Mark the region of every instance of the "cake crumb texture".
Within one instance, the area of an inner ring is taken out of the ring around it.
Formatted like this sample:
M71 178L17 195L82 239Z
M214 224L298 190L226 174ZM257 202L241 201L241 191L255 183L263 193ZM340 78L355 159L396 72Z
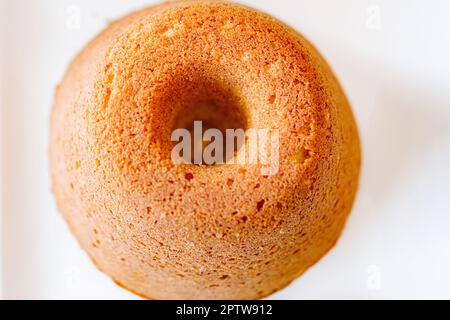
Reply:
M122 286L143 297L155 299L259 299L283 288L317 262L337 241L351 208L357 188L360 165L360 150L357 130L348 101L329 67L314 47L302 36L274 18L240 5L219 1L175 1L143 9L113 23L82 50L70 65L56 92L50 124L50 153L52 184L58 207L80 244L99 268ZM171 160L171 134L177 118L188 106L206 100L225 106L250 128L278 129L280 133L280 170L275 176L262 176L260 165L217 165L211 166L175 165Z

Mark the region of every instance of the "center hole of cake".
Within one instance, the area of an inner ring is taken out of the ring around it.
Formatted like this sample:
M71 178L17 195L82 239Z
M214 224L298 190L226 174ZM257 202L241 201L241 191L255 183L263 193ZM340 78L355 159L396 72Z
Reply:
M181 129L172 141L184 163L188 164L203 165L214 165L223 164L231 161L239 151L245 142L245 131L247 128L247 118L241 108L236 104L230 101L220 102L208 100L202 100L189 103L182 108L175 120L174 130Z

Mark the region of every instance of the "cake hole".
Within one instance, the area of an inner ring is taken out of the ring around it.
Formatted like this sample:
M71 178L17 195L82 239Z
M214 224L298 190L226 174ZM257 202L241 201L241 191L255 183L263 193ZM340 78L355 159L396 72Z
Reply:
M292 158L292 160L298 164L303 164L308 160L311 158L312 154L311 150L310 150L306 148L302 148L299 153L295 154Z
M268 100L269 100L270 105L271 104L275 104L274 103L276 99L276 95L271 95Z
M193 101L186 104L175 118L174 124L172 132L178 129L185 129L183 137L173 143L174 146L180 146L180 151L178 154L185 163L190 164L211 166L230 162L237 154L245 142L244 134L247 129L247 117L241 107L232 99L224 95L219 97ZM190 147L181 147L181 143ZM186 138L184 134L189 133Z
M189 181L193 180L194 177L192 173L186 173L185 175L185 179Z
M262 201L257 202L257 210L260 211L263 209L265 202L265 200L260 200Z

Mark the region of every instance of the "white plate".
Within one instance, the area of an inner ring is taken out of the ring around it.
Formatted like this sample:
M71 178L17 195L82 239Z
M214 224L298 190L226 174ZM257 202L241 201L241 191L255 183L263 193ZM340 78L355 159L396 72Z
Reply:
M271 297L275 299L345 298L450 298L450 72L450 23L447 17L450 7L449 1L374 0L370 1L352 0L340 1L249 0L244 2L277 16L303 33L318 47L333 67L351 100L360 128L364 151L364 164L360 192L346 229L336 248L291 286ZM57 212L49 188L47 152L48 119L54 89L70 60L82 46L111 20L154 1L88 0L71 0L11 1L1 0L0 19L2 35L0 39L2 68L0 97L1 109L1 194L3 298L53 299L86 298L127 299L136 297L113 284L111 280L96 269L78 246Z

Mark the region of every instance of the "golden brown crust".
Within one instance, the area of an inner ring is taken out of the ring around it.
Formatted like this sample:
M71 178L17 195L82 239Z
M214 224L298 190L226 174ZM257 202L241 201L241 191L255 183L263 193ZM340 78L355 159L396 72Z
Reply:
M239 5L214 1L177 1L138 11L116 22L89 44L73 61L57 91L51 120L50 151L53 187L59 208L82 246L101 269L122 285L143 296L159 299L251 299L263 297L286 286L324 255L334 244L342 231L357 189L360 161L358 134L348 102L330 68L309 42L274 18ZM172 123L187 101L198 99L203 95L220 95L238 100L248 118L249 127L278 129L280 133L280 170L276 176L261 176L259 165L175 166L170 160Z

